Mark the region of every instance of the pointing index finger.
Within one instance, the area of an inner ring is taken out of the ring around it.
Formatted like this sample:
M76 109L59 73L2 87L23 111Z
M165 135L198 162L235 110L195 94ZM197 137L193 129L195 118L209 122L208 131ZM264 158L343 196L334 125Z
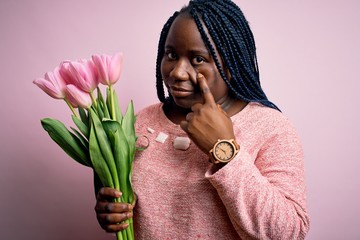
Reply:
M197 80L202 94L204 99L204 103L208 103L215 104L215 100L207 84L207 82L204 76L200 73L198 73L197 76Z

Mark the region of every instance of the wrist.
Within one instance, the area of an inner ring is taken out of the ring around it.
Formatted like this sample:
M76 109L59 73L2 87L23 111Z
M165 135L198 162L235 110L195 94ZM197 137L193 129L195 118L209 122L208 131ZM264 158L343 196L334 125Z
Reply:
M236 140L232 139L226 140L228 139L224 139L220 140L220 138L214 145L212 149L209 152L209 161L215 164L219 164L223 165L231 161L236 156L240 149L240 147Z

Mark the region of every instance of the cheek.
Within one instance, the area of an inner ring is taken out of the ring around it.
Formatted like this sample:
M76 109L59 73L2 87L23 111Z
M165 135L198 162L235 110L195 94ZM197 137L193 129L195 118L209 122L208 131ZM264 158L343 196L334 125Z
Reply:
M164 79L168 77L170 73L171 69L171 65L163 58L160 65L160 71L163 78Z
M164 72L164 59L162 59L160 65L160 71L163 78Z
M225 82L222 78L219 73L215 72L213 76L212 81L214 82L208 82L210 89L213 94L215 99L217 100L227 95L228 95L229 89Z
M164 83L167 88L168 86L168 82L169 72L168 68L169 70L168 64L166 64L166 61L162 60L161 63L160 67L160 71L163 82Z

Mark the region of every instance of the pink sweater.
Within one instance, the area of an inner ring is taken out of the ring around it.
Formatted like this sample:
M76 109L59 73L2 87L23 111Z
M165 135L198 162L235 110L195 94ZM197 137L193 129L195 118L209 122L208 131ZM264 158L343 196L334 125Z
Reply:
M161 104L155 104L141 111L137 117L137 134L140 135L139 142L144 143L146 138L140 136L146 136L149 140L149 147L138 154L134 162L133 175L133 185L138 198L134 214L134 224L136 239L146 240L153 239L184 239L188 240L197 239L303 239L309 228L309 221L306 205L306 194L304 174L303 152L298 136L286 117L282 113L255 103L250 103L239 113L232 117L236 138L241 147L240 152L233 160L217 172L212 172L212 164L208 162L208 156L199 150L193 142L187 151L174 149L173 144L174 137L186 135L179 126L169 121L163 113ZM161 131L169 136L163 144L154 140ZM147 130L148 126L156 132L150 134Z

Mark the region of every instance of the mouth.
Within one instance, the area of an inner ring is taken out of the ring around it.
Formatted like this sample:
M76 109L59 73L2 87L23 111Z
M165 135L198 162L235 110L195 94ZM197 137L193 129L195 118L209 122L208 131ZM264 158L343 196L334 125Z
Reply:
M189 96L193 94L194 94L194 89L185 88L181 87L171 86L169 89L172 96L176 98L180 98Z

